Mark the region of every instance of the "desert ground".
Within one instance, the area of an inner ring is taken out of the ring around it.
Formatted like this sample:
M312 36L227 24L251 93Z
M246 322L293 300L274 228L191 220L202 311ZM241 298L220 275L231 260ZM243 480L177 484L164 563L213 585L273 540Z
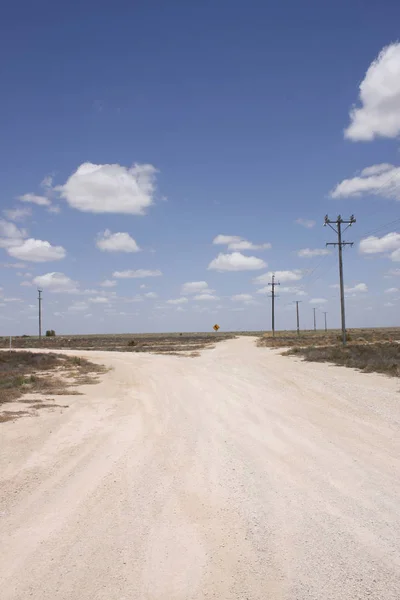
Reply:
M254 337L239 337L178 352L121 352L75 349L58 350L65 356L86 359L99 366L98 383L77 384L78 395L62 396L63 407L50 407L0 425L0 534L3 554L0 563L1 598L5 600L195 600L214 598L221 600L397 600L400 596L400 402L398 378L314 362L304 362L297 356L281 356L281 350L258 346Z

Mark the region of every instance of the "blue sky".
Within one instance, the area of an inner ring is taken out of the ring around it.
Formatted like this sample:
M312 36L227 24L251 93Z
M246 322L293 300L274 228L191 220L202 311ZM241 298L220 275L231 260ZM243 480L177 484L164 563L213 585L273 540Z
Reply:
M43 289L44 328L54 328L58 333L209 330L216 321L225 329L270 329L270 300L264 288L273 271L281 283L276 316L277 328L295 328L295 300L301 300L301 326L312 327L312 308L316 306L320 327L326 310L330 327L339 325L337 253L325 254L325 241L336 241L333 231L323 227L324 215L355 214L357 222L344 236L356 244L344 252L348 327L397 325L400 290L400 245L399 220L400 47L398 43L399 3L347 2L268 3L256 0L208 2L159 1L117 2L71 2L55 10L53 2L14 2L2 10L0 45L2 92L0 96L0 174L1 332L5 335L37 332L37 287Z

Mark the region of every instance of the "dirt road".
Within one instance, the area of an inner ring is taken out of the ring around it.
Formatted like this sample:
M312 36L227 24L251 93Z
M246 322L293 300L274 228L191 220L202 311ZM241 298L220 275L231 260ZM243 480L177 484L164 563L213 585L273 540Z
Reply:
M213 598L221 600L399 600L400 594L400 445L399 441L400 385L396 380L321 364L302 363L256 347L253 339L245 338L221 343L198 358L91 352L90 359L113 367L98 386L85 386L86 396L71 396L69 408L1 425L0 592L2 600L194 600Z

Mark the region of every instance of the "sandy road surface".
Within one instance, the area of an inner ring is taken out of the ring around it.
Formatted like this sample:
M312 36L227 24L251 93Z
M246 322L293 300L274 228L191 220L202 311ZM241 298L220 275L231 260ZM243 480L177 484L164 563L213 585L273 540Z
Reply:
M1 425L0 590L1 600L197 600L210 598L243 600L364 599L396 600L400 599L400 454L399 450L400 384L395 380L325 365L303 363L277 355L273 350L256 348L251 338L224 342L194 358L91 352L91 359L113 367L99 386L86 386L87 395L71 397L70 408Z

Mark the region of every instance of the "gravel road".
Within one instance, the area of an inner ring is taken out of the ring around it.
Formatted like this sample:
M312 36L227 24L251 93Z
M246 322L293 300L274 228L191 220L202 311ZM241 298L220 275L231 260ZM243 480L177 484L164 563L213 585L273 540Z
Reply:
M321 364L304 363L255 346L254 339L241 338L221 343L196 358L101 352L71 352L112 367L98 386L83 386L86 395L67 399L68 409L41 412L38 418L25 418L0 425L0 540L0 595L3 600L154 600L400 600L400 400L398 380Z

